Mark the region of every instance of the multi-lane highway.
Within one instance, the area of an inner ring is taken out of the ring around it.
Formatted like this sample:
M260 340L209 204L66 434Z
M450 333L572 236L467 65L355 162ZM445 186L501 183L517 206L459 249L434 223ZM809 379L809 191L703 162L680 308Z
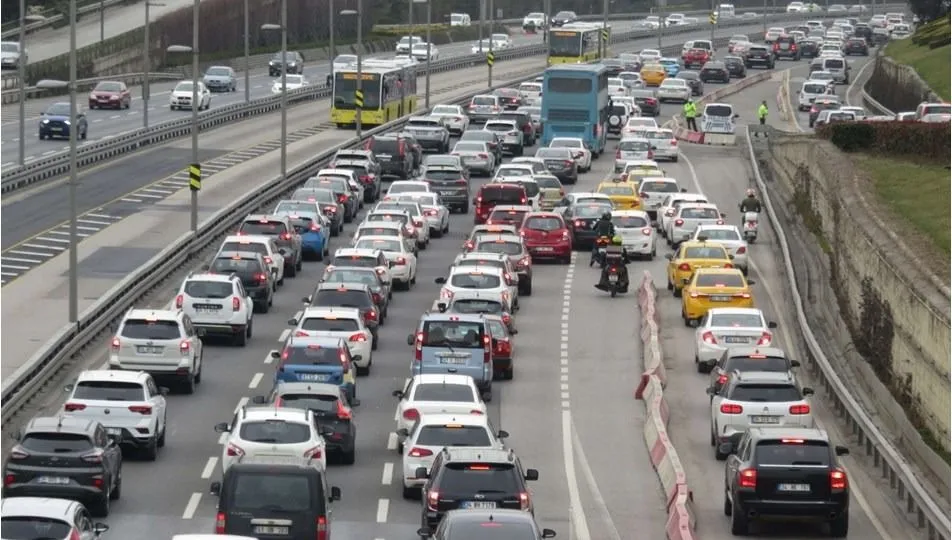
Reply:
M781 128L792 131L813 132L813 128L809 127L809 111L798 111L798 102L797 97L802 83L809 78L809 64L805 61L798 66L790 70L790 77L787 92L790 99L791 121L789 125ZM864 84L869 70L865 68L870 65L876 54L876 49L871 49L868 57L857 56L847 57L851 70L850 75L852 84L837 86L837 92L843 104L847 104L847 97L850 105L863 106L861 99L857 99L856 94L859 90L858 86ZM871 115L878 115L881 111L867 111ZM767 103L775 103L776 97Z

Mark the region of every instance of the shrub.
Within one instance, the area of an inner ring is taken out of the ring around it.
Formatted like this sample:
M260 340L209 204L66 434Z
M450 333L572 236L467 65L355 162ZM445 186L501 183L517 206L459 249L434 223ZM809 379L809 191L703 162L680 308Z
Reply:
M888 122L860 122L838 123L821 126L816 133L819 138L831 140L837 147L846 152L867 151L878 154L904 157L912 159L918 158L936 162L948 163L950 158L950 148L948 142L952 133L952 125L946 123L901 122L890 121Z
M869 150L875 143L876 139L876 134L874 126L870 123L854 122L849 123L837 123L821 126L821 130L824 130L824 137L828 137L834 145L846 152L852 152ZM825 133L828 129L829 133Z

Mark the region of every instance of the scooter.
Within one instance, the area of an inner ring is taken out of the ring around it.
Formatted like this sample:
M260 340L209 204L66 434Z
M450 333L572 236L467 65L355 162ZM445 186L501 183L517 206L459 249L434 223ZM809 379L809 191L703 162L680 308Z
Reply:
M600 268L604 266L607 247L610 242L610 238L604 236L596 238L596 248L591 260L590 261L590 267L597 263L598 263Z
M607 266L603 268L602 281L595 285L596 288L610 293L611 297L616 297L618 293L628 293L629 281L626 276L626 266L628 262L628 257L623 255L620 259L614 259L607 263Z
M746 241L751 244L755 242L758 236L759 216L758 212L746 212L744 215L744 221L743 234Z

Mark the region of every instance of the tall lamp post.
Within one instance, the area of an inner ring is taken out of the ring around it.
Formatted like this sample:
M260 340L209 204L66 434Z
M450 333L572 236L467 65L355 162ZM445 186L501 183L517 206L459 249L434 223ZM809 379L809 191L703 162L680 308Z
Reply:
M78 244L77 201L76 195L78 182L77 171L77 139L78 135L76 86L77 74L76 33L76 0L70 0L70 37L69 60L69 81L53 80L42 80L37 82L36 87L46 89L69 89L70 114L69 133L69 173L68 192L70 221L69 230L68 311L69 323L76 323L78 319Z
M426 63L425 86L425 108L430 108L430 78L431 56L431 36L432 14L432 0L412 0L412 4L426 4L426 34L427 52Z
M243 20L244 32L244 88L245 102L250 102L251 98L250 91L250 45L249 22L249 0L244 0L243 5Z
M666 0L658 0L658 10L659 24L657 38L657 46L660 51L662 48L662 44L664 29L666 21L663 12L663 8L665 5Z
M603 3L602 31L603 33L600 39L600 58L604 59L608 57L608 40L605 38L604 33L608 27L608 20L610 7L609 6L609 0L604 0Z
M198 137L199 133L198 110L200 106L198 90L199 86L199 8L200 0L195 0L193 11L193 43L191 47L183 45L172 45L167 48L168 53L191 53L193 61L192 70L192 94L191 103L192 123L191 127L192 161L189 168L190 176L191 200L191 209L190 228L192 232L196 232L198 227L198 192L201 188L201 168L198 153Z
M149 74L151 70L151 50L150 27L150 7L158 7L165 6L165 4L146 1L144 13L144 32L143 55L143 74L144 72L143 83L142 97L143 105L143 128L147 129L149 125L148 112L148 103L150 99L150 81Z
M332 86L334 75L334 61L336 57L335 38L335 23L334 19L335 13L335 4L334 0L328 0L329 18L329 57L328 86Z
M20 9L19 26L19 57L17 61L17 75L19 87L19 101L18 105L19 113L18 165L23 166L25 162L25 112L26 90L26 65L29 60L26 48L26 25L35 22L45 20L45 17L38 15L26 16L26 4L25 0L20 0L19 9Z
M273 24L262 24L261 29L265 31L281 31L281 54L282 61L281 84L281 153L280 158L281 176L282 180L287 178L287 110L288 106L287 95L287 69L288 65L287 52L287 0L281 0L281 23L277 25Z
M362 32L362 0L357 0L357 10L341 10L340 16L352 16L356 17L357 29L357 77L355 93L355 125L357 138L360 138L362 133L362 110L363 106L362 99L362 81L363 77L362 64L363 51ZM359 94L361 96L359 100L357 98Z

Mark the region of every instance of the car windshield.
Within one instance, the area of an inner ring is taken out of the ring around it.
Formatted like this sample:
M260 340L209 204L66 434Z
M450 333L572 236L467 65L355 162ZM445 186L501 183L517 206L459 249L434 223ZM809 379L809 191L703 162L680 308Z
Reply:
M524 226L525 229L544 231L554 231L564 229L564 224L560 218L553 216L547 216L545 217L532 217L528 218Z
M454 152L487 152L486 143L480 142L458 142L454 148Z
M545 189L562 189L562 185L560 181L556 177L552 176L535 176L536 183L540 188Z
M409 216L403 213L396 213L384 212L372 212L366 217L366 221L370 223L379 223L383 222L398 223L403 226L408 223L410 219Z
M192 92L192 82L188 81L178 82L174 89L174 92Z
M256 259L248 258L219 257L215 259L211 265L209 270L214 273L229 274L233 272L243 276L249 275L264 270Z
M323 417L323 413L337 413L338 407L338 397L331 395L301 394L288 393L279 395L280 407L314 411Z
M285 76L287 85L298 84L303 84L304 80L303 76L299 75L293 75L289 74ZM282 84L280 77L275 83L276 85L281 86Z
M45 115L50 116L70 116L70 107L69 103L55 103L45 110Z
M229 68L225 67L212 67L207 70L206 75L213 76L229 76L230 72Z
M338 288L334 289L321 289L314 294L311 304L313 306L345 307L360 308L366 308L372 306L372 301L364 289L355 289Z
M803 92L807 94L826 94L828 87L824 84L805 84L803 88Z
M311 437L311 430L308 424L275 419L269 419L264 421L248 421L242 422L239 431L239 437L246 441L273 444L298 444L308 441Z
M240 234L249 235L255 235L278 236L287 232L287 227L285 223L281 221L265 220L245 221L240 227Z
M496 98L493 96L477 96L472 99L472 103L475 105L479 105L492 106L496 105Z
M726 251L721 247L706 246L702 247L686 247L684 253L684 258L691 259L727 259L728 257Z
M520 491L520 486L514 469L514 465L510 463L494 463L490 464L470 463L447 463L446 470L442 473L439 487L441 493L446 493L448 497L471 496L475 493L485 492L492 493L510 493L514 494ZM480 535L480 539L485 537Z
M82 381L77 384L71 399L82 400L121 401L140 402L145 400L145 392L144 388L141 384L133 382L111 381Z
M341 362L337 348L317 345L308 345L306 346L295 346L287 347L282 354L282 363L288 365L319 365L340 366ZM335 329L306 327L302 325L302 330L313 331L340 331ZM345 320L343 321L353 323L353 330L357 330L355 321ZM316 320L323 321L326 319L307 319L305 323Z
M11 516L2 518L1 525L4 540L35 540L69 538L72 530L71 525L61 520L36 516ZM7 51L6 45L3 51Z
M334 60L334 64L349 64L356 63L357 59L356 55L343 54L337 56Z
M347 256L336 256L333 261L333 266L344 266L368 268L373 268L379 265L377 258L373 256L361 255L349 255Z
M433 108L431 114L436 115L459 115L461 114L459 110L456 106L444 105L438 105Z
M720 216L716 208L682 208L680 215L681 218L690 219L706 219L704 220L718 219Z
M85 435L73 433L55 432L49 433L28 433L20 442L20 446L32 452L41 453L60 453L83 452L89 451L93 449L92 441ZM4 528L3 534L4 538L8 537Z
M730 392L728 398L733 401L756 402L785 402L800 401L802 398L800 391L796 386L789 384L737 384Z
M702 236L710 240L733 241L741 240L738 231L731 229L704 229L699 232L697 236Z
M476 251L492 253L503 253L507 255L520 255L523 251L522 243L496 240L478 243L475 249Z
M728 105L707 105L704 110L704 114L708 116L719 117L731 117L733 114L733 109Z
M244 471L235 475L231 484L233 488L228 499L232 509L252 512L261 510L270 511L278 507L282 514L288 514L309 511L313 508L311 482L311 475L303 475L296 473L281 474L269 471L265 472L253 472Z
M97 84L93 91L98 92L103 92L118 93L122 91L122 84L117 82L108 82L104 81Z
M292 199L318 202L320 203L336 205L337 201L336 197L332 191L327 189L309 188L303 188L298 190L292 195Z
M754 460L759 465L764 464L784 466L807 465L830 466L830 447L825 441L804 441L797 439L791 440L765 440L758 442L754 454Z
M501 279L495 275L480 273L459 273L453 275L450 281L451 286L466 289L492 289L501 287ZM493 251L498 253L501 251Z
M438 384L429 383L416 385L413 394L413 401L461 402L473 402L477 400L472 389L469 385L440 383Z
M575 209L575 217L586 219L599 217L607 212L611 212L612 208L611 204L607 200L605 204L594 204L578 206Z
M631 216L617 215L612 217L612 222L616 228L627 229L632 228L630 229L649 227L649 222L645 217L637 216Z
M403 247L400 240L368 239L360 239L355 246L356 249L374 249L386 252L395 252L399 253L403 251Z
M379 286L379 279L375 271L371 270L361 270L342 268L344 269L333 269L326 273L323 279L324 282L341 283L356 283L365 284L374 287Z
M312 316L304 319L301 323L300 328L305 331L322 332L347 332L359 330L359 325L356 320L349 318L344 318L329 316L324 317L318 316L316 317ZM355 305L354 307L360 307Z
M16 53L19 51L19 47L17 43L11 43L7 42L0 45L0 51L5 52L9 52ZM4 519L4 524L6 521Z
M532 170L529 168L518 167L502 166L497 171L497 177L528 176L532 176Z
M457 321L448 320L444 321L427 321L423 326L423 346L444 346L448 344L454 347L482 348L482 338L484 330L483 324L475 321Z
M492 445L492 441L486 428L482 426L467 426L456 424L450 425L423 425L416 439L416 444L423 446L454 447L484 447Z
M400 233L399 228L364 225L359 228L356 237L365 236L375 236L400 237Z
M535 156L539 158L553 158L567 160L573 159L570 151L566 148L554 148L550 147L548 148L541 148L537 150Z
M761 316L757 314L745 313L715 313L710 316L710 326L719 327L763 328L763 324Z
M641 184L640 188L642 192L659 193L675 193L679 191L679 188L677 184L673 182L649 181L646 180Z
M739 356L729 357L726 362L722 367L726 372L737 370L742 372L747 371L780 372L786 372L791 368L790 364L784 357L758 355L756 356ZM755 327L760 325L759 320Z
M598 190L598 192L610 196L635 196L635 191L632 185L621 184L616 185L609 185L601 186Z
M721 288L725 287L742 288L746 286L745 282L742 276L735 274L715 274L699 273L696 279L695 286L700 287L714 287Z
M457 313L474 314L499 314L503 313L503 307L501 303L496 301L477 299L461 299L454 302L452 306L452 310Z
M120 336L126 338L141 340L173 340L181 337L178 321L174 320L129 319L124 322Z
M651 148L650 142L646 140L622 140L618 145L618 149L624 152L648 152Z
M185 283L184 292L189 296L195 298L211 298L218 299L225 298L232 295L233 290L233 286L231 282L191 280Z

